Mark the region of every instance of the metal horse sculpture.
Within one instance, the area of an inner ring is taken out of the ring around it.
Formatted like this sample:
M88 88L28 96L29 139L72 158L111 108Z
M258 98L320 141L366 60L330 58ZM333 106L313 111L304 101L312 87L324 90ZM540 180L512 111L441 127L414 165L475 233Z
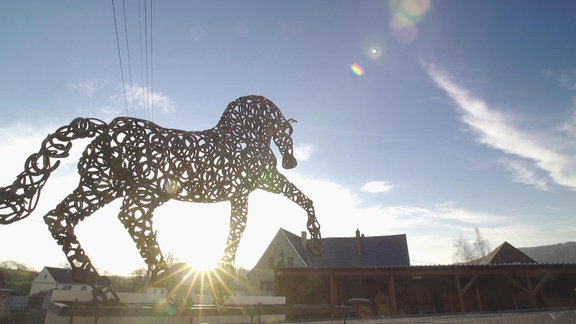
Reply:
M75 226L98 209L118 198L123 197L123 203L118 217L130 234L149 269L152 283L158 282L169 273L153 228L153 210L171 199L205 203L231 201L230 229L225 250L220 265L222 272L232 272L238 245L246 225L248 196L255 188L282 194L303 208L308 215L307 228L311 235L307 249L316 256L322 253L320 227L315 216L313 202L276 169L277 161L270 147L272 140L282 153L282 166L287 169L295 167L297 163L293 155L292 119L285 119L278 107L268 99L260 96L245 96L230 103L216 126L205 131L186 131L163 128L149 121L124 117L114 119L110 124L91 118L78 118L47 136L38 152L33 154L26 160L25 169L10 186L0 188L0 224L8 224L27 217L35 208L42 188L50 175L59 165L58 159L67 157L73 140L81 138L94 138L84 151L78 165L80 180L78 187L44 217L52 236L62 248L71 266L74 280L91 284L94 300L105 302L118 302L119 298L106 277L99 275L81 246L74 232ZM225 294L226 283L215 294Z

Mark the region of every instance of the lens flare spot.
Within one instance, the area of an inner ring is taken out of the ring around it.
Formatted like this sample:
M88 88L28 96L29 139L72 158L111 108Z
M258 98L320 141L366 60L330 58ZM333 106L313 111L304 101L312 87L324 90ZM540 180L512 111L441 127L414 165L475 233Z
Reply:
M387 51L387 47L386 45L387 41L385 36L381 34L375 33L370 33L363 36L360 41L363 53L369 58L374 61L380 61L384 59L386 55ZM383 63L382 61L378 63Z
M372 59L377 59L381 57L382 57L382 49L378 46L373 46L368 49L368 56Z
M361 76L365 74L365 71L361 65L356 63L352 63L354 64L351 64L350 68L352 72L353 73L358 76Z
M431 0L389 0L389 4L392 14L390 22L390 29L393 36L399 41L405 43L409 43L415 40L418 35L418 29L416 26L424 17L429 10L431 5Z
M393 17L390 24L391 30L392 35L399 41L403 43L409 43L413 41L417 38L418 33L418 29L415 24L411 23L404 14L398 14Z
M430 7L430 0L403 0L402 2L402 6L405 12L411 16L416 17L424 15L429 9Z

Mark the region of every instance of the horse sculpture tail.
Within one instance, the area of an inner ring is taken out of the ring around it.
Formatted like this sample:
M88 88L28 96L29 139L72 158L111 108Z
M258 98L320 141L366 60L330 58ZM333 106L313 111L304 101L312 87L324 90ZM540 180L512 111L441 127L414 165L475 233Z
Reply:
M30 215L37 205L41 190L52 172L59 166L60 161L54 159L67 158L72 145L72 141L76 139L83 138L94 137L100 134L107 128L107 124L100 120L89 118L76 118L69 125L61 127L53 134L49 134L43 142L39 151L29 156L25 163L25 170L17 176L16 180L10 186L4 187L0 187L0 224L9 224L22 219Z

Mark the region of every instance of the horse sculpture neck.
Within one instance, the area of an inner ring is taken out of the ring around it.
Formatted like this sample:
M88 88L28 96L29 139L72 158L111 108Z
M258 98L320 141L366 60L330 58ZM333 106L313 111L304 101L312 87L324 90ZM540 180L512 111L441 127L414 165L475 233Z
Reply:
M224 112L215 128L221 132L232 132L236 135L241 135L236 133L243 133L264 135L273 136L272 132L275 124L285 119L277 106L272 102L266 98L261 96L247 96L236 99L229 104Z

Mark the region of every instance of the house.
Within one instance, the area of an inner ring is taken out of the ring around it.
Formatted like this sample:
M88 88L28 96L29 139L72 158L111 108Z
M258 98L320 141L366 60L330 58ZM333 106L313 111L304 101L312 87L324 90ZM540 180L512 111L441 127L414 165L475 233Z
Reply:
M557 307L576 307L576 263L537 263L506 241L483 258L467 264L420 266L397 266L311 267L293 268L285 267L275 269L275 295L286 296L287 304L324 304L339 305L354 297L362 297L371 300L374 315L389 315L497 311Z
M92 289L89 284L84 283L74 282L71 275L71 270L67 269L51 267L44 267L40 273L35 278L32 283L29 295L33 295L40 292L49 291L54 289L61 290L88 291Z
M247 288L247 295L256 295L263 296L274 295L275 286L274 281L274 270L279 268L344 267L410 266L406 234L395 235L366 237L357 230L355 236L349 237L322 238L323 254L319 256L315 256L309 253L306 247L307 241L307 233L303 232L298 236L284 229L280 228L276 235L252 270L248 273Z

